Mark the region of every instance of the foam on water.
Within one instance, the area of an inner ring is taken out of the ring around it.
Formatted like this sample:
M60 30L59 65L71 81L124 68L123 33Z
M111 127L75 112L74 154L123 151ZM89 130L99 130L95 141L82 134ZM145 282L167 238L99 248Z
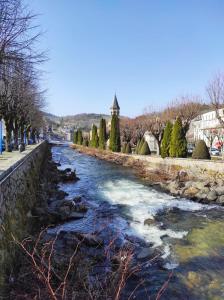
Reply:
M178 199L170 195L154 190L154 189L137 182L127 179L121 179L117 180L110 180L103 183L99 188L100 193L112 204L119 204L124 206L126 215L131 219L129 233L136 235L142 238L146 241L152 243L154 247L158 247L162 248L163 254L162 256L165 260L170 254L170 245L163 241L163 237L166 236L171 238L180 239L187 235L188 231L174 231L170 229L162 229L156 224L148 225L144 225L144 221L147 219L152 219L160 212L164 210L176 207L184 211L199 211L211 208L211 206L208 206L185 199ZM167 264L167 267L177 265L177 262Z

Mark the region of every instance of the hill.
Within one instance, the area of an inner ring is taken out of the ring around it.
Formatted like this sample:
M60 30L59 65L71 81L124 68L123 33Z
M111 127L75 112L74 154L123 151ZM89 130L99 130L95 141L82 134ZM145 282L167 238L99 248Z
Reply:
M91 113L86 113L74 115L59 117L52 114L46 113L44 113L45 120L48 125L53 125L59 127L67 127L72 129L79 128L85 131L89 131L91 128L93 123L94 124L98 126L99 126L100 120L102 118L106 119L107 122L110 118L110 115L99 114Z

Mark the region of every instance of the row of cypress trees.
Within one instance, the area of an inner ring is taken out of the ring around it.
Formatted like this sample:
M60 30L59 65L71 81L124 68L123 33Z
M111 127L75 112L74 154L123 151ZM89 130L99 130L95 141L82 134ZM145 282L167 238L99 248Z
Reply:
M98 136L98 131L97 126L93 124L92 129L92 137L90 141L86 138L83 138L83 135L81 129L78 129L78 130L74 132L74 141L73 139L74 144L76 144L86 146L90 146L95 148L106 149L107 134L106 131L106 120L102 118L100 121L99 134Z
M161 145L161 154L162 158L169 157L187 157L187 144L186 135L184 130L182 124L181 118L178 117L175 122L173 126L169 120L167 123L165 128Z

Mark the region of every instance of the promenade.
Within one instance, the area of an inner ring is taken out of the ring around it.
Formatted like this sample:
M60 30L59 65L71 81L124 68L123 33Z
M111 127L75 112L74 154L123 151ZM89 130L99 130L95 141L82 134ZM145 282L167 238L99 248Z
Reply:
M2 155L0 155L0 181L2 177L6 175L6 173L10 172L11 169L16 167L16 165L19 165L21 160L32 152L32 150L33 150L41 144L37 144L33 145L28 145L26 146L26 150L22 152L16 151L8 152L4 151Z

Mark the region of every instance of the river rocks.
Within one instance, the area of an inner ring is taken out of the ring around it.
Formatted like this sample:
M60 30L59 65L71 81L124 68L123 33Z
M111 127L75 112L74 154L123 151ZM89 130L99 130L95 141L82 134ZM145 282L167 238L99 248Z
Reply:
M219 196L224 195L224 186L219 186L215 188L215 189L216 192Z
M137 255L137 259L142 260L147 258L151 258L155 256L156 256L156 252L154 248L150 247L145 247L147 248L142 248L138 254Z
M215 190L211 190L207 195L207 199L210 201L215 201L217 198L217 194Z
M149 219L145 219L144 221L144 225L152 225L156 223L155 219L147 218Z
M60 181L65 182L63 183L74 181L80 180L79 179L76 175L75 171L73 171L69 168L65 168L67 169L60 171Z
M193 186L191 186L187 188L183 191L183 193L185 196L194 197L196 193L197 194L199 191L199 189Z
M224 205L224 195L222 195L218 197L217 202L218 203L222 205Z

